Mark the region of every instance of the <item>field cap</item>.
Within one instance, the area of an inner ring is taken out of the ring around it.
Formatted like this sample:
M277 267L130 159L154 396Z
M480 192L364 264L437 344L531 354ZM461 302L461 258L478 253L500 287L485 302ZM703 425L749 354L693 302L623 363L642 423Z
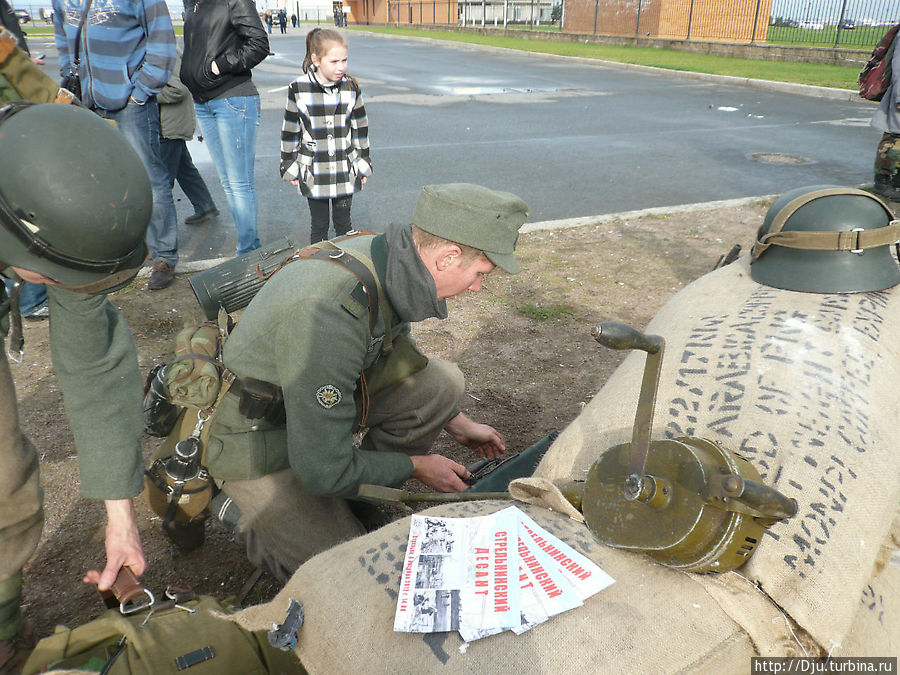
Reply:
M510 193L497 191L473 184L453 183L424 186L414 212L412 223L424 231L452 242L465 245L481 251L491 262L511 274L519 273L520 268L513 255L518 239L518 231L528 215L528 208L524 201Z

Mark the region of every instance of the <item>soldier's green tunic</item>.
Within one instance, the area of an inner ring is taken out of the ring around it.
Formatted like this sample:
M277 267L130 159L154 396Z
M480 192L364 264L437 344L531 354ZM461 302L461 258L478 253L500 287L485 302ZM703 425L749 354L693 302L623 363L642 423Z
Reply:
M382 354L386 318L391 322L393 339L409 335L410 325L389 300L398 294L386 272L388 247L385 235L353 237L340 245L350 252L359 251L373 262L389 302L390 317L381 313L370 340L367 303L356 276L334 264L319 260L304 260L289 264L268 281L248 307L224 346L224 364L239 377L249 376L277 384L283 389L287 422L285 428L217 416L207 457L211 474L218 478L253 478L290 466L302 485L314 495L354 496L360 483L395 485L410 477L413 462L403 452L380 452L353 447L357 416L356 394L362 368L369 368ZM427 314L429 301L437 307L430 315L439 317L443 304L437 302L432 280L422 262L418 279L424 289L430 282L432 299L420 302ZM252 457L252 467L241 463L245 457ZM221 424L227 425L229 433L223 435ZM411 289L404 287L399 294L410 294Z
M399 485L413 473L412 455L426 453L447 422L458 414L465 381L458 367L443 360L418 358L423 368L403 377L391 366L389 376L375 374L385 363L385 320L389 320L395 353L399 340L409 340L410 322L432 317L446 318L446 304L438 299L434 280L415 250L408 225L378 236L360 236L341 242L342 247L372 260L387 301L370 336L366 297L355 275L330 262L314 259L292 262L274 275L247 307L225 345L223 362L239 377L250 377L275 383L283 389L287 425L274 426L261 420L246 421L238 411L237 396L225 395L212 419L206 466L243 513L238 527L251 561L268 569L285 581L299 565L317 553L365 531L344 497L355 496L360 483ZM368 432L358 448L353 443L362 409L360 372L365 367L371 389Z

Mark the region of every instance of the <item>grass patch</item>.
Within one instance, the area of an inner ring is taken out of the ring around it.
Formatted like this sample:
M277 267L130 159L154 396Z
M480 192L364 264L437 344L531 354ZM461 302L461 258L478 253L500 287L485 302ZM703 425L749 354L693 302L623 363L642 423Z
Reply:
M536 39L446 31L419 30L386 26L355 26L350 29L390 35L424 37L440 40L505 48L535 53L543 53L655 67L684 72L695 72L827 87L832 88L856 90L859 70L856 66L766 61L693 53L668 49L547 41ZM30 36L54 34L52 25L29 25L25 28ZM863 31L842 31L842 45L844 36L861 38ZM183 29L180 23L175 25L175 34L181 36Z
M697 72L855 90L859 69L853 66L765 61L692 53L666 49L534 40L524 38L464 33L453 31L428 31L382 26L365 26L357 29L383 34L419 37L520 50L524 51L594 59L649 66L680 71Z
M538 322L544 322L554 320L567 320L575 315L575 309L569 305L563 304L536 305L529 303L524 303L517 307L518 311L527 317Z

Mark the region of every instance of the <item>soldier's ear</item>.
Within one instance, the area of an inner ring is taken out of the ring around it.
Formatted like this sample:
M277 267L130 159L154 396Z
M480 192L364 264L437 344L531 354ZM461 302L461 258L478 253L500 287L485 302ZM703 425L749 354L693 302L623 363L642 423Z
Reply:
M454 261L458 259L462 252L459 246L455 244L449 244L442 248L436 260L436 266L439 271L444 271L453 265Z

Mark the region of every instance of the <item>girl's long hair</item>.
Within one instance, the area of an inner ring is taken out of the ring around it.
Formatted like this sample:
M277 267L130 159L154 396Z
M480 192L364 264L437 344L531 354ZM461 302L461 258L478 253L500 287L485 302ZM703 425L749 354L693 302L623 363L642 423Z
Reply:
M347 43L343 37L338 31L328 28L324 28L316 27L307 34L306 41L306 53L301 66L304 73L308 72L312 66L312 62L311 58L312 54L316 54L322 57L325 51L324 47L326 43L332 42L342 46L347 47Z
M301 66L303 73L308 73L310 69L314 69L311 58L312 54L318 54L320 58L324 55L326 43L334 43L342 46L347 47L347 43L341 33L333 29L316 27L307 34L306 41L306 54ZM345 73L345 77L349 80L354 90L359 94L360 90L358 82L349 73Z

